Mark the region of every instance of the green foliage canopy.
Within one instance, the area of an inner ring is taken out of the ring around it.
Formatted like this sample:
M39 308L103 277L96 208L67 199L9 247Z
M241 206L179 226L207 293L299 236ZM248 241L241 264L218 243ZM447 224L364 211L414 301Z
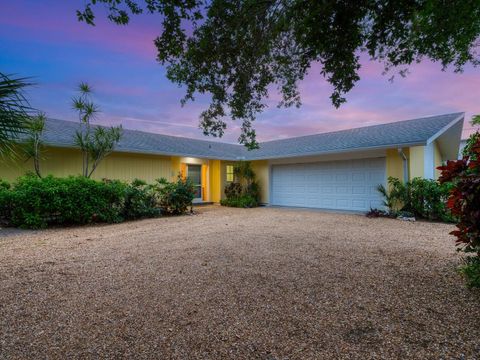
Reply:
M256 134L252 124L255 118L266 106L266 100L272 88L277 88L281 95L280 107L300 106L301 100L298 85L316 62L321 65L320 73L333 87L331 101L336 108L346 101L345 96L359 80L360 56L363 52L372 59L383 63L386 71L396 67L401 75L405 75L409 64L426 59L441 63L445 69L450 65L459 72L467 62L478 66L479 60L476 54L476 42L480 34L480 2L476 0L410 0L382 1L376 0L316 1L294 0L185 0L88 0L84 8L77 11L78 19L94 26L95 21L94 5L100 4L106 5L109 20L121 25L129 24L131 16L145 12L161 14L163 31L155 40L158 61L167 66L167 77L173 82L186 87L186 94L182 102L193 100L196 93L211 95L211 104L201 115L201 127L206 135L222 136L226 128L226 117L242 121L242 130L239 141L251 148L257 147Z

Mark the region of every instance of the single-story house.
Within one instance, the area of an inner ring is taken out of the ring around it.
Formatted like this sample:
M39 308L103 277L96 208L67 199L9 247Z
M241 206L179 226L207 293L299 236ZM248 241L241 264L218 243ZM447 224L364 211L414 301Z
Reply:
M240 145L178 137L125 129L122 138L115 151L102 161L92 177L128 180L137 178L152 182L158 178L174 179L180 172L192 179L198 187L197 201L219 202L224 195L224 186L233 179L233 164L240 160L250 160L261 187L261 201L266 204L288 206L352 210L364 210L381 206L382 199L376 189L379 184L386 184L387 178L391 176L404 180L420 177L433 179L439 176L437 168L444 160L457 158L464 118L464 113L453 113L384 124L272 141L260 143L260 149L251 151ZM82 166L80 151L74 146L73 139L78 123L67 121L48 119L42 139L47 146L41 165L42 173L63 176L80 174ZM0 178L11 181L34 167L31 162L15 162L0 159Z

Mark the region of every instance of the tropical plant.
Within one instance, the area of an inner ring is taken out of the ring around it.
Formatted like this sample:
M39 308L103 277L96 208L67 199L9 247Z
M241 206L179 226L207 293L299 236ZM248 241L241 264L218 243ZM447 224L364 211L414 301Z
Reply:
M478 128L478 130L472 133L467 140L467 141L464 148L463 149L462 154L463 156L467 156L472 159L476 159L476 155L474 151L473 153L473 148L480 139L480 115L475 115L470 122L471 125Z
M480 137L476 141L470 148L470 152L460 160L447 161L447 164L438 168L442 172L439 180L441 183L452 182L453 184L447 204L453 215L457 216L457 230L450 232L458 238L456 244L461 250L469 253L473 253L480 258Z
M390 214L395 214L399 212L411 213L414 217L450 222L455 221L446 206L446 202L451 188L451 183L446 182L442 184L434 180L419 178L415 178L405 184L396 178L388 177L388 191L382 184L376 188L384 197L384 204Z
M388 180L388 191L383 184L377 185L377 191L384 197L383 204L387 208L388 212L393 213L397 210L403 206L403 202L407 196L407 189L405 185L397 178L389 177Z
M256 175L249 161L240 161L234 164L233 172L234 174L234 181L226 185L224 192L227 198L220 201L221 205L233 207L256 207L259 205L260 195L260 187L256 179Z
M80 83L78 88L80 95L72 99L72 106L78 113L79 119L81 126L80 130L76 131L74 140L76 145L79 147L82 153L82 175L89 178L97 168L101 161L113 151L120 140L122 135L122 126L106 128L99 126L92 127L91 122L99 112L99 107L91 101L92 88L86 83Z
M19 136L27 131L28 123L32 109L24 95L25 88L33 84L29 82L29 78L12 78L12 76L0 72L0 155L10 152L14 153L14 143L18 140Z
M41 137L45 127L46 116L42 113L38 114L38 115L31 117L27 124L27 129L26 131L27 137L26 141L24 145L24 149L27 159L33 159L34 169L37 176L41 178L40 164L42 149L43 145Z
M297 85L312 71L326 79L332 86L331 101L336 108L346 101L345 96L360 79L361 58L382 63L386 74L395 68L401 76L406 76L410 64L426 59L440 63L445 70L450 67L460 72L465 64L479 65L477 46L480 35L480 1L410 0L385 1L371 0L325 0L321 1L285 0L258 1L254 0L190 0L186 1L158 0L87 0L83 9L77 12L78 20L94 25L95 20L94 5L104 4L107 8L109 20L121 25L127 24L132 16L146 11L159 14L163 31L155 40L158 61L167 66L167 77L173 82L185 87L186 94L182 102L193 100L196 93L211 93L211 104L201 115L201 126L205 134L222 137L226 127L225 118L242 121L239 141L251 148L258 147L253 122L257 115L267 107L267 99L273 88L281 93L279 106L301 106L301 98Z

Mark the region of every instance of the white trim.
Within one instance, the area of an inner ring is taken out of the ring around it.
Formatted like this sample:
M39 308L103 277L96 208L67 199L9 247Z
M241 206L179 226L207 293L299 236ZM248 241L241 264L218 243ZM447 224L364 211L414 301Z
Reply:
M426 144L428 145L432 143L434 141L440 136L457 123L457 122L465 120L464 119L465 113L462 113L459 117L455 119L445 126L432 136L428 139Z
M269 183L268 187L269 191L268 198L268 202L269 204L273 204L273 193L272 189L273 185L272 172L273 174L272 167L273 167L271 162L269 160L268 162L268 183Z
M272 156L261 157L252 159L247 159L247 161L268 160L280 160L294 158L302 158L335 154L354 153L360 151L379 150L396 149L400 147L424 146L426 142L415 142L413 143L393 144L367 147L350 148L339 150L335 150L319 152L299 154L296 154L272 157Z
M426 179L434 179L434 173L435 175L434 169L435 165L434 158L434 144L432 143L428 143L424 148L424 172L423 177Z

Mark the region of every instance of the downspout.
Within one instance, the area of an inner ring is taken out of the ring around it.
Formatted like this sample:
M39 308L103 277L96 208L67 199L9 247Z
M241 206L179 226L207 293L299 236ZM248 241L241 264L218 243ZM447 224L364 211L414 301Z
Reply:
M404 183L407 183L409 179L408 166L408 160L402 148L398 148L398 153L401 158L402 156L403 164L403 179Z

